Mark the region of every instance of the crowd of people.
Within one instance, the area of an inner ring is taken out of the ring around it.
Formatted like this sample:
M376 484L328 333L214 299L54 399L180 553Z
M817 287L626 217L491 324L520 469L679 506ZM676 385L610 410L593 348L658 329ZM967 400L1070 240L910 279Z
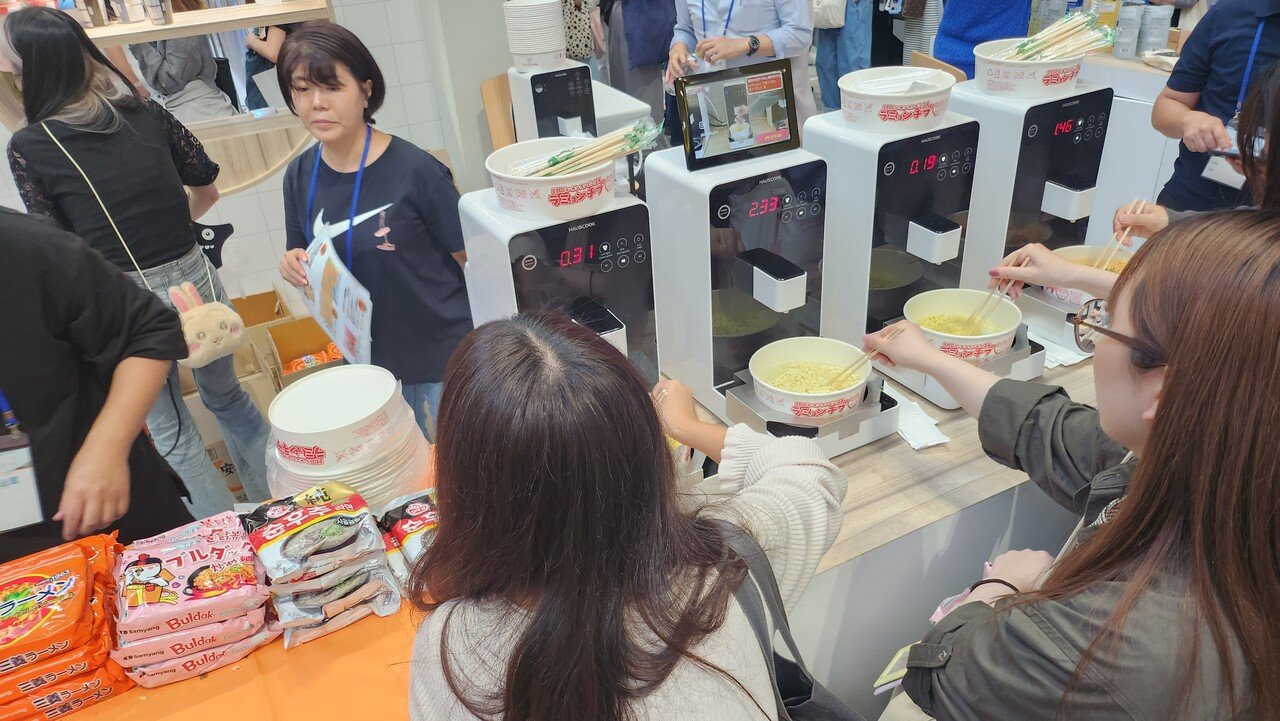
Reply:
M423 149L374 127L388 89L372 53L349 29L323 21L263 30L250 44L315 142L287 168L283 188L288 249L279 262L283 280L306 286L306 248L321 227L375 301L373 362L396 374L424 432L434 439L440 522L438 538L413 571L411 597L425 611L411 670L410 712L415 719L750 719L784 714L741 588L761 581L731 538L739 531L756 540L788 608L800 598L839 531L847 478L811 441L700 421L689 389L671 380L652 388L614 346L560 315L529 315L473 327L462 270L466 261L452 173ZM1158 206L1118 211L1113 223L1149 239L1119 275L1071 264L1038 245L1018 249L991 272L992 282L1078 287L1097 297L1073 317L1081 349L1093 352L1097 408L1078 403L1054 386L1005 380L934 349L911 324L863 338L890 363L932 376L975 418L988 456L1026 473L1048 496L1082 518L1082 531L1059 558L1030 549L1001 554L962 605L933 627L912 653L896 713L946 719L1274 719L1280 695L1280 451L1271 440L1280 424L1280 190L1266 129L1280 126L1280 41L1270 2L1219 0L1198 26L1153 113L1153 127L1182 141L1182 155ZM192 226L218 200L218 168L172 108L156 101L66 13L30 7L5 16L0 27L0 67L21 91L25 123L8 145L9 162L28 214L0 211L0 281L11 308L0 316L0 419L30 437L45 521L0 534L0 561L107 527L129 542L230 508L231 499L180 396L175 362L189 354L169 287L190 282L207 301L227 298ZM572 41L583 60L660 108L665 77L784 57L806 78L813 30L808 0L563 0L588 34ZM224 357L193 371L200 397L218 422L251 500L265 499L267 425ZM176 45L133 49L146 84L202 107L212 99L203 51ZM870 0L846 0L844 26L818 33L820 96L828 108L831 79L869 63ZM708 454L730 496L724 503L692 509L678 496L668 438ZM1210 150L1236 149L1243 186L1235 190L1200 176ZM858 717L833 703L832 719ZM1213 381L1230 367L1234 384Z

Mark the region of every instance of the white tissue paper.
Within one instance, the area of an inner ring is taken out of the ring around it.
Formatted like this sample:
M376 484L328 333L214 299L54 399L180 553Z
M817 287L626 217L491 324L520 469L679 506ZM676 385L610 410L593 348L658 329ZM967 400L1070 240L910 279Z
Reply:
M1029 330L1028 335L1029 339L1044 346L1046 353L1045 366L1046 370L1064 366L1073 366L1091 357L1075 348L1069 348L1061 345Z
M886 383L883 390L899 403L899 418L898 435L915 450L920 450L948 442L949 438L938 430L936 421L923 410L920 405L909 399L899 390Z

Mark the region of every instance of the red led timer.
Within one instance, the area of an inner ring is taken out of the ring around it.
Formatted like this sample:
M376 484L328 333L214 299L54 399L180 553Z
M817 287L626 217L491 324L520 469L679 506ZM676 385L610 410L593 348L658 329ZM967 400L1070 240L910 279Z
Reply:
M748 211L748 217L754 217L778 211L780 203L780 196L777 195L757 201L753 201Z
M927 156L923 159L913 159L910 164L909 170L909 174L917 174L922 171L931 171L936 168L938 158L937 154Z
M594 243L587 246L578 246L562 251L559 258L559 267L563 268L581 264L587 260L594 260L596 247Z
M1058 136L1072 133L1074 126L1074 119L1067 119L1067 120L1060 122L1055 125L1054 136Z

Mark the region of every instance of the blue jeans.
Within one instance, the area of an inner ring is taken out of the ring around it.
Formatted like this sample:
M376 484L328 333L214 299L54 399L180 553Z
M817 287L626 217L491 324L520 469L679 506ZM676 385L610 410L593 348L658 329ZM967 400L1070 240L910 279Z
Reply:
M834 29L818 29L817 70L823 103L827 110L840 110L840 93L838 85L839 78L850 72L871 67L871 29L874 0L846 0L845 27Z
M184 482L191 495L189 508L196 519L231 510L235 501L221 473L215 468L206 451L206 445L182 397L176 365L168 377L167 385L148 414L147 426L160 453ZM192 371L201 400L215 417L249 501L260 501L269 497L265 464L269 430L260 412L235 375L232 356L227 356ZM184 282L192 282L205 302L226 302L228 298L216 273L206 271L203 252L198 246L180 260L145 270L146 281L167 307L174 308L166 290ZM145 287L136 273L128 273L140 286ZM210 288L210 273L215 287Z
M435 420L438 414L442 392L443 383L423 383L421 384L402 384L402 394L414 412L416 421L429 441L435 442Z

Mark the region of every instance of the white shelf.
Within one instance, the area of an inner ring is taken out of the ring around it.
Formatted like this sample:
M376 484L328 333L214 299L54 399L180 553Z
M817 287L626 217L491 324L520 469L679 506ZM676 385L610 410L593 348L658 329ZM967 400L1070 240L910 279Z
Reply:
M154 25L148 20L129 24L113 23L104 27L86 28L89 37L100 46L123 45L207 34L266 25L277 25L331 18L332 14L327 0L288 0L276 3L259 3L194 11L174 13L174 23L167 25Z

